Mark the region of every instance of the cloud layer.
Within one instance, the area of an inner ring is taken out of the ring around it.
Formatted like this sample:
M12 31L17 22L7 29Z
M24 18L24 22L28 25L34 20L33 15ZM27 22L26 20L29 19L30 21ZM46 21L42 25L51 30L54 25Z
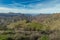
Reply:
M0 12L8 13L9 12L22 13L60 13L60 1L59 3L60 0L19 0L21 1L17 0L13 1L15 0L7 0L3 1L5 0L0 0Z

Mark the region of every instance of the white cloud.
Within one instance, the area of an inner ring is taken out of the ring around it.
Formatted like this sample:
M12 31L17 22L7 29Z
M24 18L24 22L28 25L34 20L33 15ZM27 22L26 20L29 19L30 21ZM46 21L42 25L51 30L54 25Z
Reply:
M20 9L12 8L0 7L0 12L8 13L9 12L21 13L57 13L58 12L59 14L60 10L60 6L59 8L57 4L56 7L49 8L39 9L21 9L23 8Z

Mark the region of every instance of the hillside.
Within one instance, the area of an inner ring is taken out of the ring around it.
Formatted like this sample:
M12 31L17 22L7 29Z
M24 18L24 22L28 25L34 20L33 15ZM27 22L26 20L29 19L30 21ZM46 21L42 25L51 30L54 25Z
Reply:
M39 14L35 16L34 15L33 20L36 20L38 22L43 22L44 21L52 15L50 14Z
M58 26L58 25L60 22L59 23L60 17L60 13L57 13L53 14L43 14L37 15L32 19L38 22L39 23L48 24L46 25L53 26Z
M60 33L60 13L56 13L54 14L48 14L50 15L46 14L42 16L43 15L40 15L36 16L34 20L38 22L39 23L41 23L47 26L47 28L50 28L46 30L54 31L52 32L54 33L50 34L50 36L52 39L53 40L58 40L56 39L60 40L60 35L59 37Z
M0 38L2 38L0 40L10 40L8 39L15 40L60 40L60 13L52 14L39 14L32 16L32 14L28 14L14 13L7 13L9 14L5 13L0 13L0 36L1 34ZM3 38L3 36L4 36L4 37Z

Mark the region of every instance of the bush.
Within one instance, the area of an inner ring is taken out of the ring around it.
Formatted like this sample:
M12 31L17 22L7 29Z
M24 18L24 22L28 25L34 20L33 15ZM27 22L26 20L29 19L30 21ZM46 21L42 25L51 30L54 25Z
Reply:
M43 25L38 23L32 22L31 23L27 23L26 28L25 26L26 30L33 31L38 31L43 30Z
M40 36L42 37L37 40L49 40L49 39L48 35L42 35L44 36Z

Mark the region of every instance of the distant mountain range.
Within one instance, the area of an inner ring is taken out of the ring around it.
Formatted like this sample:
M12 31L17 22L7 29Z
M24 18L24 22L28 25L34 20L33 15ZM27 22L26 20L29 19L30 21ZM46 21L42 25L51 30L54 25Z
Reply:
M46 18L49 18L50 19L54 17L57 18L58 18L58 17L60 14L60 13L52 14L28 14L16 13L8 12L10 13L0 13L0 18L10 18L14 19L15 17L16 20L21 19L19 20L23 19L30 20L35 20L41 22L42 22L48 19Z

